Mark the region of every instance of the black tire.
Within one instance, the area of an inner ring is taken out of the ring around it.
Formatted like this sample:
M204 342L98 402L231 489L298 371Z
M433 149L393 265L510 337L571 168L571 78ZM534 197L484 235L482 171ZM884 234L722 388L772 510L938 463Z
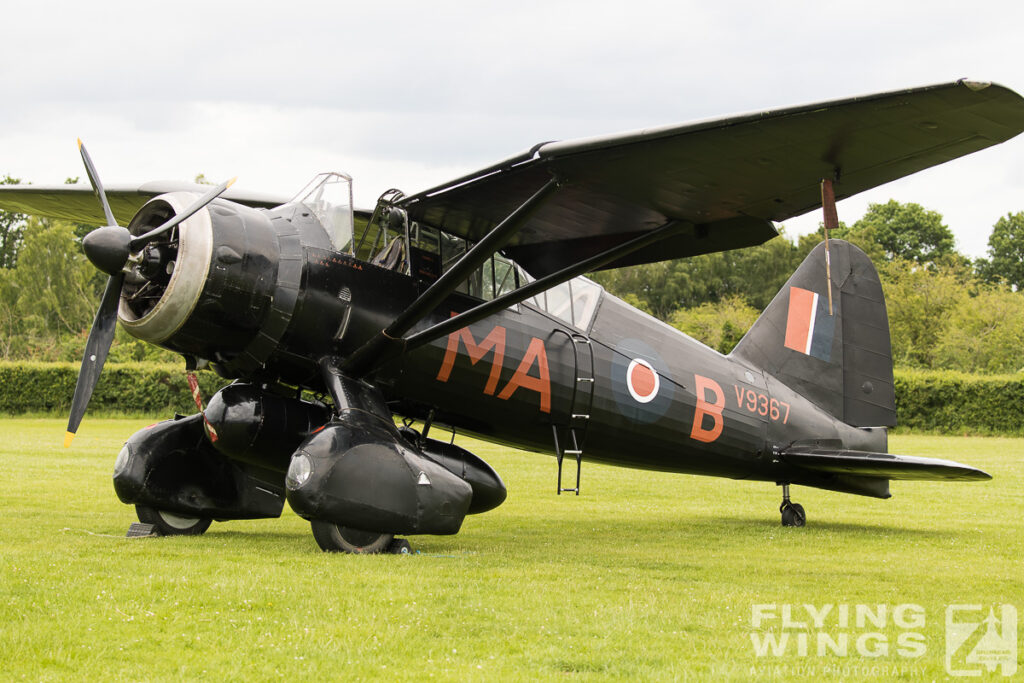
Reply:
M158 534L162 536L187 535L202 535L211 525L212 520L208 518L201 518L187 517L141 505L136 505L136 511L138 518L141 522L153 525Z
M806 520L806 515L802 505L793 503L783 508L782 513L782 525L789 527L801 527L805 526Z
M326 552L341 552L353 554L373 554L387 551L395 535L360 530L340 526L331 522L312 520L311 525L314 538L321 549Z

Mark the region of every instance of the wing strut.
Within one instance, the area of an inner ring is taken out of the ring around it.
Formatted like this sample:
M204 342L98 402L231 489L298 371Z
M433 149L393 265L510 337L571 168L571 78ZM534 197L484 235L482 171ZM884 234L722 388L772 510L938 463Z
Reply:
M670 221L657 229L537 280L490 301L486 302L412 335L405 340L405 350L412 350L486 317L498 311L523 301L575 277L597 269L608 263L673 235L682 230L694 227L690 223L683 221Z
M344 373L351 376L360 376L388 358L403 347L405 341L401 337L439 305L462 284L471 273L505 245L555 191L559 186L559 181L553 178L492 229L408 307L387 327L354 352L345 363L343 369Z
M522 302L561 283L583 274L600 268L604 265L662 240L667 239L684 230L694 228L691 223L684 221L671 221L658 228L540 279L536 280L492 300L480 304L468 310L403 339L387 336L388 329L365 344L350 357L343 370L347 373L353 373L352 367L364 374L374 367L395 357L401 352L415 349L511 306Z

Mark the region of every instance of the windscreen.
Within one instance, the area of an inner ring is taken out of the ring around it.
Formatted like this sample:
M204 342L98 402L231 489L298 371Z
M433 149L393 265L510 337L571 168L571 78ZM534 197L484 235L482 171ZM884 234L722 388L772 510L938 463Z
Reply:
M329 235L335 250L351 253L354 228L354 215L352 195L352 178L344 173L331 172L317 175L297 196L294 201L301 202L315 215Z

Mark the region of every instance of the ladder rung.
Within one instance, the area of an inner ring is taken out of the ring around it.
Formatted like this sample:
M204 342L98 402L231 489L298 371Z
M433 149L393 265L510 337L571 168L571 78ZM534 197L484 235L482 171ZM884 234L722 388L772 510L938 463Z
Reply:
M596 378L590 377L577 377L576 380L578 382L594 382Z
M590 415L586 414L572 414L572 419L585 419L589 420L590 419Z
M567 449L563 451L563 454L570 455L582 455L582 450L575 450Z

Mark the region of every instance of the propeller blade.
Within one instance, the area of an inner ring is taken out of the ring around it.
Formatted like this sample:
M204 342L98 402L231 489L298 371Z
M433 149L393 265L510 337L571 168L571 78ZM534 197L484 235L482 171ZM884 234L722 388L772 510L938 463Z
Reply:
M91 159L81 139L78 139L78 144L81 156L87 171L87 175L94 190L102 205L106 218L107 226L114 226L118 225L114 217L108 202L104 189Z
M109 277L88 338L72 402L70 416L64 443L65 448L69 446L80 424L99 377L113 340L116 327L118 306L124 278L123 272Z
M214 188L205 194L185 210L179 213L158 227L142 235L133 238L130 244L130 250L134 253L146 245L156 237L176 226L203 208L229 188L237 179L237 177L229 180Z

